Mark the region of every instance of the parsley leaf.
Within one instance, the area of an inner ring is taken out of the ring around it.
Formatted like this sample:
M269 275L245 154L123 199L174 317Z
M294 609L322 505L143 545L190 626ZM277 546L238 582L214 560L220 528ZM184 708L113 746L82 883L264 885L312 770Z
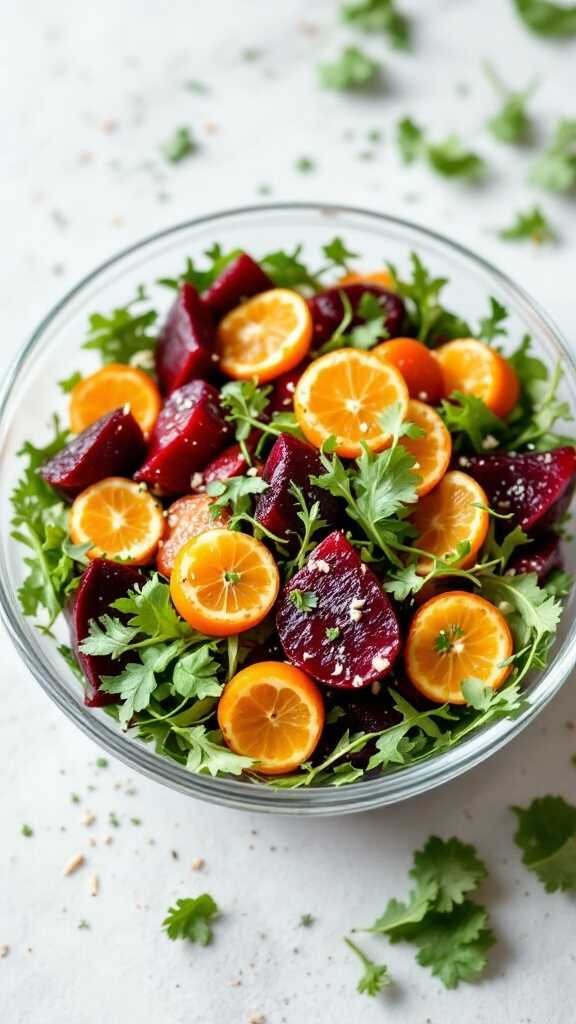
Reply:
M159 682L158 676L182 653L182 644L179 640L167 645L163 643L138 650L138 661L129 661L118 675L101 677L100 689L106 693L118 694L122 700L119 710L119 720L122 725L127 725L136 713L148 707L151 697Z
M177 291L185 283L191 283L199 292L203 292L209 288L229 264L241 254L241 250L237 249L225 251L219 243L214 243L204 254L208 264L204 269L199 268L191 258L187 257L184 271L175 278L159 278L157 283Z
M402 49L408 48L410 43L410 23L406 16L396 8L394 0L355 0L355 2L345 4L341 10L343 20L366 32L382 32L387 35L391 43L396 47Z
M420 156L423 151L424 145L424 133L420 126L414 122L411 118L405 117L398 122L396 128L396 139L402 159L405 164L411 164Z
M220 774L240 775L243 771L254 766L254 762L251 758L242 756L234 753L224 746L219 732L207 732L205 725L201 725L186 729L178 729L178 734L189 747L186 766L191 771L198 774L209 774L214 777Z
M298 549L292 559L286 563L285 570L287 577L291 576L295 571L302 568L309 554L316 544L315 535L327 527L327 522L320 516L320 505L318 501L313 501L309 507L300 487L292 481L288 489L295 500L297 516L303 526L303 532L298 536L299 544Z
M561 796L546 796L535 799L527 808L517 807L512 808L518 819L518 828L514 838L516 843L523 852L522 859L527 868L535 873L543 884L547 892L564 891L576 891L576 807L566 802Z
M71 393L74 388L82 379L82 374L78 371L72 373L69 377L58 381L58 385L63 393L67 394Z
M402 280L395 266L391 264L388 265L393 278L395 290L406 302L412 327L417 338L431 346L452 338L471 336L472 332L468 324L444 308L438 300L449 279L441 277L434 278L414 251L410 256L412 271L411 280Z
M488 121L488 127L492 134L498 141L515 144L528 141L532 134L532 122L526 108L529 100L533 95L535 87L533 83L522 91L511 91L502 82L492 66L487 61L484 65L485 73L502 99L502 106L498 113Z
M359 90L373 87L377 82L380 76L380 65L363 51L354 46L348 46L342 50L338 58L332 62L320 65L318 69L321 83L324 87L339 91Z
M501 609L507 618L514 636L516 653L511 658L517 669L516 683L532 668L545 666L550 645L559 623L562 612L561 602L539 585L536 573L512 575L498 576L491 573L482 577L481 594Z
M372 997L376 996L382 989L392 984L392 980L387 965L379 965L372 961L350 938L345 938L344 940L348 946L355 954L361 962L363 967L363 973L357 984L357 991L361 994L366 994Z
M229 477L225 480L215 480L208 483L206 488L208 495L216 499L211 504L211 515L216 516L225 508L230 507L234 518L250 511L251 505L251 496L263 493L270 486L260 476L244 476Z
M569 193L576 188L576 119L564 119L558 122L552 143L533 167L530 177L532 183L550 191Z
M173 673L173 688L175 692L184 698L202 700L209 697L219 697L224 687L218 678L220 667L217 661L212 656L210 643L206 643L177 660Z
M531 340L527 335L517 350L507 358L518 376L521 387L521 393L519 405L510 421L510 427L506 440L506 447L510 450L518 450L527 446L540 451L545 451L564 444L573 444L573 439L557 432L555 428L557 420L571 421L573 417L569 403L558 393L563 373L562 365L558 363L551 374L543 362L531 354Z
M212 921L219 916L219 909L213 898L209 894L205 893L195 898L178 899L175 905L169 908L162 926L171 940L186 939L191 942L206 946L212 942L213 936Z
M349 268L350 261L357 257L358 254L348 249L342 238L336 236L328 243L322 246L322 250L324 255L329 262L328 269L337 268L347 271Z
M151 352L156 344L156 337L150 330L157 320L157 314L152 308L135 314L134 309L148 300L144 287L138 287L135 298L122 307L118 307L108 316L98 313L90 314L88 336L82 348L98 351L104 363L113 362L128 363L142 351Z
M457 136L451 135L444 140L438 143L428 145L426 152L429 164L437 173L445 177L455 178L455 177L473 180L483 176L486 170L486 165L484 161L478 154L465 148Z
M177 613L171 601L169 584L161 580L158 574L154 573L141 585L137 584L126 597L118 598L111 607L129 616L128 625L144 633L155 641L191 637L192 630Z
M503 322L507 320L509 315L507 310L495 297L490 297L490 311L489 315L481 320L478 329L478 337L489 344L500 336L506 335L507 331L501 326Z
M302 245L297 245L292 253L280 250L269 253L259 261L262 268L277 287L283 287L295 289L304 286L316 291L319 286L318 279L302 261L301 257Z
M478 857L474 848L455 838L444 840L432 835L422 850L417 851L414 855L414 864L410 874L420 888L436 888L434 907L438 911L444 913L453 909L454 905L462 903L466 894L476 889L480 882L487 877L487 868Z
M198 147L188 127L184 126L176 129L172 137L163 144L162 149L162 153L167 162L175 164L180 162L194 153Z
M485 404L483 400L474 395L456 391L447 399L443 400L439 411L450 433L458 436L457 446L461 447L462 441L466 440L476 452L480 453L484 452L484 439L490 435L497 437L501 436L506 428L504 421L500 420Z
M227 420L234 426L236 440L241 443L246 441L253 427L262 427L262 423L259 418L269 405L271 390L271 386L260 387L252 380L244 381L228 381L220 390L220 401L225 411Z
M469 900L454 908L450 914L435 913L427 915L412 939L419 947L417 962L430 968L432 974L440 979L448 990L454 988L461 982L474 982L481 976L487 965L487 952L496 942L495 936L487 926L487 911Z
M313 592L303 591L295 587L294 589L290 590L288 595L290 600L294 605L298 611L307 613L315 609L318 605L318 600L317 595Z
M517 13L531 31L541 36L556 38L566 38L576 35L576 5L567 6L558 4L549 0L514 0Z
M556 234L548 219L538 206L534 206L531 210L517 213L513 222L509 227L500 230L499 237L504 240L513 241L529 240L538 245L543 243L556 241Z

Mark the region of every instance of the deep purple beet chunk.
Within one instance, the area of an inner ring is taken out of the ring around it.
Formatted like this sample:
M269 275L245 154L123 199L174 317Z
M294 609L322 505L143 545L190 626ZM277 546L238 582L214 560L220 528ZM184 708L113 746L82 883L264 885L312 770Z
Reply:
M85 705L97 707L116 702L117 696L99 691L102 676L117 675L126 662L124 658L113 660L110 656L95 656L82 653L79 649L80 644L89 634L89 622L108 613L118 616L118 612L111 609L111 604L137 585L145 582L146 577L140 570L125 564L95 558L85 570L67 610L67 616L70 628L72 647L86 680Z
M270 398L270 402L266 411L269 416L276 412L289 412L293 410L293 401L295 388L298 381L310 361L304 360L294 368L279 376L273 383L273 390Z
M157 375L162 391L168 394L193 379L207 376L213 368L212 355L215 348L215 328L212 315L192 284L186 282L181 288L171 308L157 343L155 358Z
M106 414L77 436L41 467L39 471L42 477L65 497L72 499L89 486L109 476L130 476L145 456L146 446L141 429L131 413L118 409Z
M273 283L258 264L247 253L240 253L224 270L203 296L203 300L217 320L244 300L259 293L274 288Z
M558 520L567 509L571 499L576 479L576 449L567 446L547 452L533 452L516 454L500 453L486 455L460 456L459 467L472 476L485 490L491 507L497 512L505 514L512 513L510 524L519 526L527 532L548 527Z
M509 568L517 574L536 573L539 582L544 582L553 570L562 568L562 560L560 546L560 537L556 533L548 532L541 535L531 544L520 548L510 561Z
M284 651L289 660L321 682L336 689L354 689L368 686L389 673L400 651L401 642L399 623L391 602L377 578L340 531L334 531L320 543L310 556L306 564L283 589L277 608L277 628ZM291 597L294 591L315 594L317 604L309 611L301 611ZM336 639L329 639L327 629L339 629Z
M264 480L271 486L259 496L255 510L255 519L273 533L292 545L302 530L302 523L297 514L298 506L295 498L290 492L290 485L294 484L301 489L308 506L315 501L319 502L321 516L330 528L337 525L342 517L338 500L323 490L311 484L309 477L322 474L323 470L318 453L311 446L288 434L281 434L275 442L265 463L262 475Z
M169 397L159 416L151 436L147 459L133 478L139 481L145 482L157 493L165 495L183 495L190 491L192 474L203 469L223 448L230 436L230 428L220 411L217 389L203 381L195 380L174 391Z
M237 442L226 448L205 467L202 473L202 483L206 484L211 482L226 480L232 477L244 475L250 467L241 447ZM249 453L252 454L258 441L259 432L254 430L245 443Z
M341 292L346 295L352 308L353 318L350 326L357 326L365 321L359 314L359 309L362 298L367 293L375 296L382 308L388 337L400 336L405 317L405 306L401 299L395 294L375 284L357 283L338 287L333 287L310 298L309 304L314 326L313 347L316 348L326 343L333 335L342 322L345 311Z

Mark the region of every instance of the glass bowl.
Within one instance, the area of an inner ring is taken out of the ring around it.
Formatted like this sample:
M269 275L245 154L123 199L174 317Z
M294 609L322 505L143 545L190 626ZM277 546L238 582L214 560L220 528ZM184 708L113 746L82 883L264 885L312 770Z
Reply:
M303 243L305 258L320 266L322 245L335 235L341 235L350 249L360 254L365 268L382 266L388 260L405 269L410 251L417 251L435 274L451 279L446 291L447 304L475 323L487 310L489 296L494 296L510 310L510 337L515 345L525 332L533 336L535 351L551 366L560 358L564 367L563 396L576 410L576 366L569 348L552 321L525 292L489 264L461 246L437 234L400 219L350 207L296 203L252 207L208 215L161 232L125 250L95 270L66 295L44 319L21 352L2 386L0 419L0 481L2 528L0 539L0 600L2 619L27 666L51 699L96 743L134 769L189 796L230 807L289 814L330 815L370 809L418 795L470 769L502 747L528 725L561 687L574 663L576 594L571 595L548 668L532 678L527 690L528 706L520 717L488 726L445 754L377 778L339 788L278 790L248 782L193 775L124 733L106 713L84 707L79 684L58 653L54 641L38 632L20 611L16 590L22 578L22 548L10 538L8 496L20 470L16 453L26 438L42 444L47 422L56 408L65 413L65 400L56 382L78 369L88 372L96 367L96 355L80 350L89 314L125 305L142 282L147 285L160 312L169 305L172 293L154 284L157 278L179 273L187 256L198 257L215 241L227 248L246 248L257 257L271 250L292 248ZM567 569L575 568L575 546L567 551ZM60 623L61 637L65 640L66 627Z

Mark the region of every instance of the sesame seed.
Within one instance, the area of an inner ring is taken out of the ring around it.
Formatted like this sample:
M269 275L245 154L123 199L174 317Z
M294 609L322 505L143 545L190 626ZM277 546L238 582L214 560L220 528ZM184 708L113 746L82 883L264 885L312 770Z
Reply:
M193 490L197 490L202 487L203 483L203 475L199 472L194 472L191 478L190 485Z
M352 681L352 685L354 688L358 688L362 686L363 686L364 680L360 675L356 674L353 678Z
M198 857L192 862L191 866L192 870L197 871L202 869L205 865L205 861L203 857Z
M246 473L247 477L256 477L258 474L258 468L254 466L248 469Z
M382 655L375 655L372 660L372 666L374 670L379 672L384 671L390 667L390 662L388 658Z
M309 562L310 569L326 574L330 574L330 568L329 563L322 559L317 560Z
M359 622L362 617L362 613L361 609L354 608L350 608L350 620L354 622Z
M98 895L100 888L99 880L98 876L95 874L90 877L89 888L90 895L94 897Z
M66 876L73 874L85 863L85 856L81 853L77 853L65 864L63 871L63 875Z
M334 670L332 672L332 676L338 676L342 673L343 669L343 665L342 664L338 662L335 666Z

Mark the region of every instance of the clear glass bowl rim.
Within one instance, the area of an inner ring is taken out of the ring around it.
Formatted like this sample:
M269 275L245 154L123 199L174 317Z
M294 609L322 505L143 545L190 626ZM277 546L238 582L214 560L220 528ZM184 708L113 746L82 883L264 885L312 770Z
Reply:
M231 779L194 775L143 745L128 742L122 733L109 727L92 711L70 698L59 676L43 662L38 651L29 646L19 607L14 603L3 566L0 575L0 616L14 645L30 671L54 703L93 741L131 768L152 779L195 798L220 805L254 811L317 816L366 811L415 796L444 783L473 768L513 739L533 720L560 689L574 665L573 649L576 638L576 619L572 623L563 642L540 677L534 691L528 695L528 707L520 716L495 723L445 754L381 777L340 788L309 788L278 790ZM27 365L53 320L85 289L114 266L148 246L193 228L234 218L273 214L316 212L335 219L339 214L361 218L411 233L451 250L456 256L491 275L498 286L520 310L535 319L552 340L561 356L566 373L576 381L576 362L567 343L555 323L524 290L484 258L442 234L402 218L342 204L310 202L281 202L231 208L188 220L149 235L114 255L85 276L48 312L14 359L0 390L0 452L8 425L8 404L15 387L25 373Z

